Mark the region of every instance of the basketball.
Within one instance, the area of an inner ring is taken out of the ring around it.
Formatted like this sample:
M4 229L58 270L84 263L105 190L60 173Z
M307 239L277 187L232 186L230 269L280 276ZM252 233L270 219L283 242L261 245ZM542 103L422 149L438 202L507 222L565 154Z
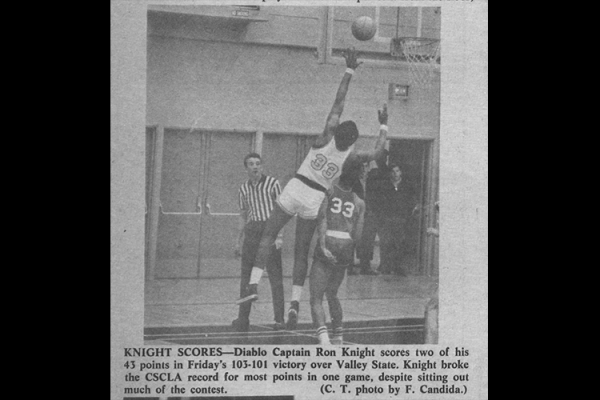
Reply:
M375 23L371 17L365 16L361 16L356 19L353 23L351 29L353 36L357 39L361 41L365 41L369 40L373 38L377 30Z

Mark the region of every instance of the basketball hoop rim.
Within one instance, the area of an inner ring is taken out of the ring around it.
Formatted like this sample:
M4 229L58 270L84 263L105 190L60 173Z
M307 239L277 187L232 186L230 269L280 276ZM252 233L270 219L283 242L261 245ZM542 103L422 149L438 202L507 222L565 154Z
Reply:
M421 46L422 45L433 44L440 43L440 39L421 37L413 37L408 36L404 37L401 37L391 38L392 40L397 41L398 41L403 44L406 42L414 41L415 42L419 42Z
M420 37L398 37L396 38L392 38L392 47L396 47L400 48L402 54L405 59L405 61L417 68L430 68L437 69L439 66L439 61L440 39ZM430 59L423 63L423 57L426 57ZM414 56L419 56L420 60L415 60Z

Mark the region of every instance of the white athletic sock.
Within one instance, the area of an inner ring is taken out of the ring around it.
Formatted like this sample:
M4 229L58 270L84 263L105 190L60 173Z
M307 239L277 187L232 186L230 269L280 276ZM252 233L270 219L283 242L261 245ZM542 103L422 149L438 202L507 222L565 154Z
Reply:
M317 329L317 333L319 341L319 344L324 345L329 345L331 344L329 338L327 328L326 326L322 326Z
M249 284L258 284L261 278L263 273L263 269L257 268L258 267L253 267L251 273Z
M301 286L293 285L292 290L292 294L291 301L295 301L300 302L301 297L303 288L303 286Z

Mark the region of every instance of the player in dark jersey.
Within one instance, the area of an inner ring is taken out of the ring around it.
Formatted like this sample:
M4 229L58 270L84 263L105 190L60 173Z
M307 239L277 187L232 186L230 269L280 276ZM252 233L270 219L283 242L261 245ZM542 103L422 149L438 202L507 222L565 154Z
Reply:
M333 189L328 197L324 199L320 209L318 226L319 240L314 252L313 263L310 274L310 301L313 323L316 329L320 344L324 345L335 344L341 344L343 339L343 314L341 304L337 296L338 290L345 276L346 268L353 266L355 245L360 238L364 221L365 203L352 190L353 184L359 177L362 167L362 162L359 157L350 155L344 163L338 183L333 185ZM332 323L333 334L330 342L323 305L323 294L327 296Z

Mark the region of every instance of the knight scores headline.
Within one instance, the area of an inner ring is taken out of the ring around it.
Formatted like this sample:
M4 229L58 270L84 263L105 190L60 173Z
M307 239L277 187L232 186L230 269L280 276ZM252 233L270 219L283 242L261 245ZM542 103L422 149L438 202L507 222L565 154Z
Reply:
M267 356L267 351L259 347L243 348L234 346L233 351L225 351L220 347L193 347L177 348L175 353L173 348L169 347L140 347L138 348L124 348L124 353L125 357L169 357L173 356L182 357L218 357L224 355L228 355L248 357L262 357ZM361 359L375 356L375 350L370 348L341 347L336 349L318 348L314 349L315 356L348 357L357 357ZM283 349L279 347L274 347L271 352L273 356L289 358L290 357L313 357L313 349ZM406 349L386 349L380 351L379 357L394 357L398 356L407 357L411 356L411 351Z

